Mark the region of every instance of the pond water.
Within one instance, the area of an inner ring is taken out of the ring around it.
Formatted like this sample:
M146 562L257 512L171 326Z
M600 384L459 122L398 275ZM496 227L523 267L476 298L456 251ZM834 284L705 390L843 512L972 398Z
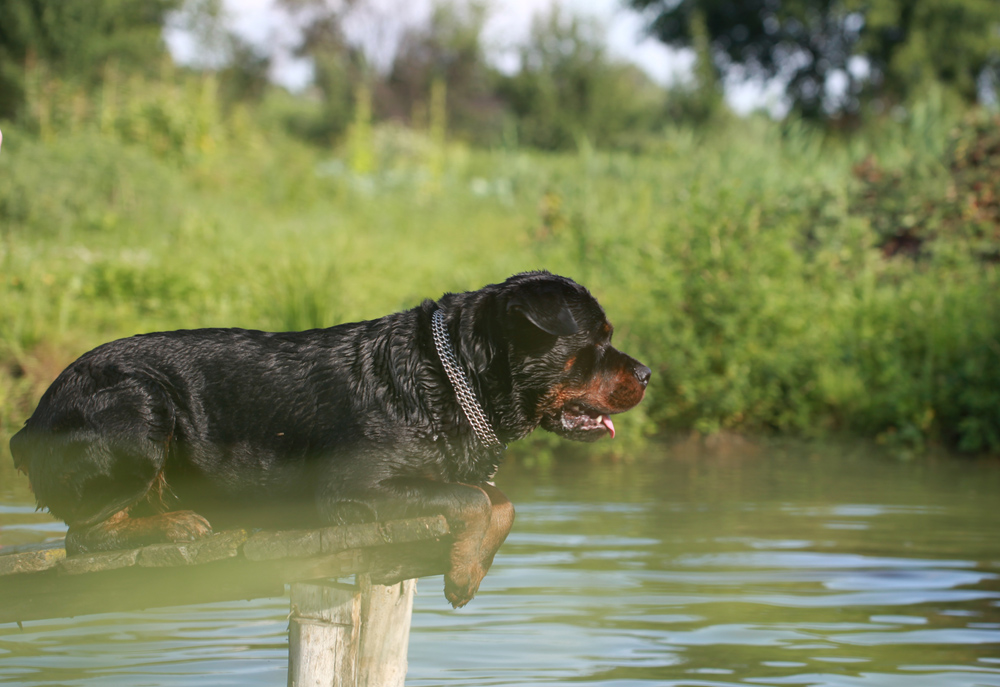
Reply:
M858 448L750 445L722 452L687 446L660 447L633 461L569 461L534 469L515 463L503 466L497 483L517 505L517 522L476 599L465 609L453 612L442 597L440 577L420 580L411 636L407 685L529 685L577 683L614 687L641 686L820 685L834 687L1000 687L1000 463L948 458L902 462ZM287 598L206 605L0 626L0 683L80 685L285 685ZM11 472L2 473L6 483L0 495L0 544L40 541L61 534L62 527L34 511L24 487L10 486Z

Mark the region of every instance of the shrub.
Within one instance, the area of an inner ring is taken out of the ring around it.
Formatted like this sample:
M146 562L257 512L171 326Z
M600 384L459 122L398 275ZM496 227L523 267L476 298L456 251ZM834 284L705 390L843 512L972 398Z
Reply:
M957 251L981 261L1000 262L1000 117L978 113L968 117L953 130L947 156L930 167L914 161L899 169L885 169L873 155L854 167L854 174L861 184L852 204L854 212L869 219L877 238L877 244L886 256L903 255L915 257L936 253L947 256Z

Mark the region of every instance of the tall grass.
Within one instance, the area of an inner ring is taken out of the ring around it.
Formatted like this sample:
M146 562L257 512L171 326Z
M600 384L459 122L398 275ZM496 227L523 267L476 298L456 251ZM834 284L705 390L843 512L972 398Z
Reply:
M932 107L866 144L833 141L802 124L749 119L706 130L668 129L640 155L584 150L574 155L549 155L523 150L475 150L448 144L438 129L429 134L360 122L342 150L319 150L290 139L258 110L222 114L213 103L211 80L172 77L157 85L130 84L98 104L54 96L26 123L6 126L0 174L0 436L12 434L62 365L102 341L143 331L206 326L299 329L379 316L451 290L472 289L524 269L545 268L574 277L597 294L616 326L616 343L654 368L648 401L620 421L626 438L668 430L789 432L806 436L846 430L912 448L937 440L971 451L1000 451L1000 292L996 266L962 258L916 262L881 257L868 219L851 214L852 165L872 152L891 162L916 145L931 159L945 148L950 118ZM75 102L82 113L77 119L63 114Z

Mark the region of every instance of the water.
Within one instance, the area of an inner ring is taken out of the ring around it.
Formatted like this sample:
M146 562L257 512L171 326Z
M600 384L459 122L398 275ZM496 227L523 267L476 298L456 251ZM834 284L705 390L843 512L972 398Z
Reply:
M1000 685L1000 463L952 459L901 462L860 449L746 446L717 453L689 447L662 448L632 462L563 462L542 470L514 464L502 468L498 483L517 505L517 522L476 600L458 612L443 601L440 578L421 580L413 620L407 685L528 685L578 683L616 687L635 685L731 686L798 685L841 687L964 687ZM0 626L0 683L82 685L283 685L285 680L287 598L105 615ZM0 506L0 544L40 541L58 534L60 528L32 510L22 489L7 490Z

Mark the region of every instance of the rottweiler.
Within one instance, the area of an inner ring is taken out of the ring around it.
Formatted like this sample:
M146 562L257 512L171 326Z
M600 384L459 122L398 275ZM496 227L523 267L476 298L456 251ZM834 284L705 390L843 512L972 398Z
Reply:
M58 376L10 444L15 466L28 476L38 504L69 525L65 546L70 554L197 539L225 527L308 527L444 514L453 535L444 595L456 608L470 601L514 522L512 503L491 483L506 445L540 427L572 440L593 441L616 432L611 416L634 407L644 396L651 369L611 346L612 328L597 300L583 287L567 278L540 271L523 273L475 291L455 293L379 319L299 332L278 333L218 328L142 334L104 344L80 357Z

